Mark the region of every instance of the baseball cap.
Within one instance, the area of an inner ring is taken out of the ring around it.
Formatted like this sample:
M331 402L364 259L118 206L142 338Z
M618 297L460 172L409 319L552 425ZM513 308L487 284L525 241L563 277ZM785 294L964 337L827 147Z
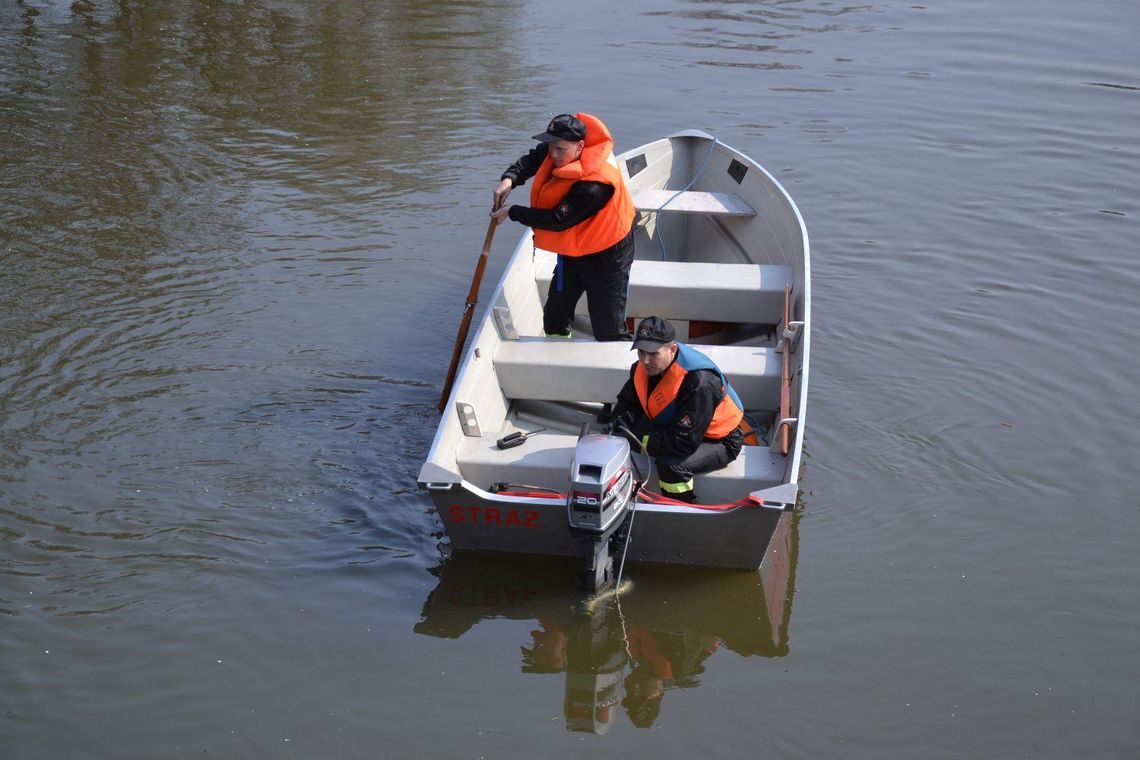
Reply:
M534 136L533 139L546 143L562 140L575 142L585 139L586 133L585 125L576 117L570 114L561 114L553 118L548 125L545 132Z
M655 316L651 316L641 321L637 328L634 341L631 350L642 350L648 352L655 352L665 345L676 340L676 333L672 324L665 319Z

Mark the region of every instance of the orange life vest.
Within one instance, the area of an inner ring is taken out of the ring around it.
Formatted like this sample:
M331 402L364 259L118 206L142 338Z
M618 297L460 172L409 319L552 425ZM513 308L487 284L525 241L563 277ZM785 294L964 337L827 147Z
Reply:
M690 371L703 370L714 370L720 379L724 393L703 438L717 440L727 437L740 423L743 417L743 404L721 370L704 354L682 343L678 343L678 353L674 362L667 368L652 391L648 390L649 378L641 361L636 364L633 378L634 386L643 409L653 425L664 427L672 424L676 415L675 401L683 380Z
M630 195L613 154L613 140L607 128L596 116L578 112L577 117L586 127L585 146L579 158L562 167L555 168L549 156L543 161L535 175L531 191L530 204L533 208L552 209L561 201L574 183L578 181L602 182L614 186L614 193L605 206L592 216L568 229L560 231L533 229L534 241L537 247L563 255L575 257L596 253L614 245L628 234L634 221L635 211Z

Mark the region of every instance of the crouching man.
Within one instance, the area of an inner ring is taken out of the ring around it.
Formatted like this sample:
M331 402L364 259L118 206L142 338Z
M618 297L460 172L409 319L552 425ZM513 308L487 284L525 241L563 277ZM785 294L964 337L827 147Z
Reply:
M608 421L624 424L639 437L647 453L654 458L663 495L682 501L695 503L694 476L724 467L738 456L744 439L740 425L743 416L743 405L721 370L704 354L676 340L675 328L669 321L653 315L638 324L632 348L637 351L638 359L631 367L629 379L618 394L616 404Z

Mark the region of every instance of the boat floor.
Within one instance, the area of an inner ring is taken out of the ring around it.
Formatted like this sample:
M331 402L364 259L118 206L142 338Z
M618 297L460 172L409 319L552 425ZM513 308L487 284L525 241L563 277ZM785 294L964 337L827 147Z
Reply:
M636 357L629 343L595 343L583 297L578 304L570 341L544 338L538 315L555 267L555 255L538 250L533 285L525 275L513 287L511 298L502 297L495 307L505 310L515 335L497 345L491 357L497 389L506 401L505 417L501 416L479 435L464 437L458 444L455 460L464 480L488 491L501 484L567 491L574 448L584 424L600 430L594 418L605 402L614 402ZM627 310L640 318L654 314L668 317L677 329L678 339L708 354L727 375L745 403L750 422L762 433L777 423L782 362L776 348L792 272L788 266L637 258L631 270ZM708 504L734 502L753 492L787 482L787 459L763 446L745 446L739 457L725 468L696 477L697 499ZM538 432L516 448L497 449L495 440L517 431ZM526 302L537 286L538 303ZM752 322L731 322L745 314ZM655 490L660 486L653 477L648 487Z
M507 485L566 491L574 447L582 431L600 432L602 427L595 419L604 402L567 400L576 395L571 391L561 391L567 398L557 399L514 398L501 431L483 431L483 436L463 439L456 457L464 478L486 490ZM770 451L767 445L745 446L736 460L724 468L695 478L699 502L711 504L734 502L757 490L778 485L785 479L786 458ZM701 337L701 347L723 346L774 352L775 327L766 325L734 324ZM553 394L555 381L567 377L555 364L540 361L523 364L512 375L528 370L551 375L544 379L519 380L520 386L538 387ZM589 318L577 317L573 322L574 343L589 343L591 356L616 353L617 346L593 343L589 332ZM748 410L749 417L766 445L766 431L774 422L774 410ZM504 435L520 431L533 434L521 446L501 451L494 442ZM607 397L613 401L624 380L624 370L606 369L607 380L592 383L612 388ZM551 350L563 353L572 347L564 342L542 342L521 348L549 346ZM646 486L655 491L660 488L654 476ZM580 379L586 371L584 367L573 376ZM770 377L761 377L757 381L771 381ZM741 376L736 382L750 382Z
M577 411L549 402L538 402L515 414L506 429L463 440L458 453L464 478L487 489L508 487L512 490L554 490L564 494L568 488L571 459L583 424L591 424L594 414L586 410ZM777 485L782 482L786 465L784 457L772 453L767 446L745 446L738 457L725 468L697 476L694 482L700 503L715 504L737 501L752 492ZM494 443L501 436L518 430L536 431L519 447L499 450ZM646 486L651 490L660 491L655 475ZM601 427L594 423L591 431L599 432Z

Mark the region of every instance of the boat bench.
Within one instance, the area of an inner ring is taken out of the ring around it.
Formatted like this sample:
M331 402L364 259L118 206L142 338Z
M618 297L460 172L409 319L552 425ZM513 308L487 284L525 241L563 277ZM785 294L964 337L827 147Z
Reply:
M733 216L756 216L756 211L737 194L697 191L682 191L662 189L643 189L631 191L632 200L637 210Z
M612 402L629 377L629 369L637 357L627 342L597 342L525 337L515 341L504 341L497 347L493 362L500 387L507 398L573 402ZM775 349L751 346L719 346L693 345L719 366L737 391L748 410L773 410L778 408L781 378L781 358Z
M635 260L631 268L626 311L630 316L641 317L656 315L675 320L692 320L778 324L783 317L785 286L792 283L792 271L788 266L771 265L684 262ZM545 301L555 265L555 254L539 251L550 263L539 260L537 282L541 301ZM577 314L587 314L587 299L581 298L577 305Z
M462 439L457 452L457 463L463 478L485 489L498 482L552 488L564 493L568 489L571 460L577 441L577 435L543 432L531 435L521 446L503 451L495 447L495 440L509 430ZM766 446L744 446L737 459L722 469L696 476L695 489L701 501L707 503L728 503L742 498L748 493L777 485L782 481L787 460L777 454L772 454ZM650 488L657 490L655 478Z

